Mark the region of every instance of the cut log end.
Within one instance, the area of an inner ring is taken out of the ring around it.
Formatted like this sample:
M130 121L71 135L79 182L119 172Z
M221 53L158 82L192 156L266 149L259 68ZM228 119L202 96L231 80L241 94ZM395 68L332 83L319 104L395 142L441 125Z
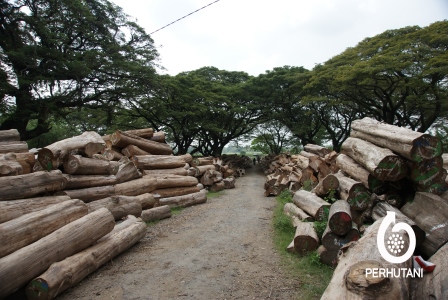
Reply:
M434 158L442 155L443 151L442 150L442 143L439 139L435 137L430 135L424 134L418 138L413 141L413 146L411 152L411 156L413 161L417 162L421 162L425 160Z

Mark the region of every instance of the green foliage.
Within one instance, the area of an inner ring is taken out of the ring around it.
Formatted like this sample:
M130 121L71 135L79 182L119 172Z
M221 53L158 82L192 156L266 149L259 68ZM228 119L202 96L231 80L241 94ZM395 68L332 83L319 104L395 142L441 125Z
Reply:
M336 196L336 190L332 189L330 189L329 193L322 199L326 201L326 202L333 203L338 200Z
M207 194L207 198L213 198L220 197L222 195L224 191L220 191L216 192L208 191Z
M328 219L323 221L314 221L313 225L319 238L320 239L321 239L324 232L327 226Z
M184 208L182 207L172 207L171 210L172 215L177 215L181 213L182 212Z
M309 179L310 180L306 180L303 184L302 189L307 190L305 191L310 191L312 190L314 186L314 182L313 181Z

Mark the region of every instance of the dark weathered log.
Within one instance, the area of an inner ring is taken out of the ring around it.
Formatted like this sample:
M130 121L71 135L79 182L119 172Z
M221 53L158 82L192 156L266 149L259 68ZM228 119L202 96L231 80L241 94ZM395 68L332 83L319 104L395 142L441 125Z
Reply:
M320 245L317 250L318 255L321 262L328 265L332 267L334 267L337 265L338 257L338 250L330 250L326 249L323 245Z
M303 190L299 190L294 194L293 199L294 204L303 210L311 216L316 220L319 221L323 220L325 216L324 209L330 210L329 209L331 205L313 193Z
M182 167L178 168L166 169L146 170L143 170L144 175L156 176L171 175L178 175L185 176L190 175L188 171Z
M396 181L404 178L407 174L407 166L403 158L395 154L390 150L386 148L382 148L376 145L362 139L349 137L341 146L342 152L346 154L363 166L374 176L380 180Z
M9 142L0 142L0 153L25 153L29 151L27 143L23 141L11 141Z
M328 220L328 225L331 231L338 235L346 235L352 228L352 219L351 217L350 206L348 202L344 200L338 200L333 203L330 208Z
M6 200L21 199L35 196L47 192L59 191L65 187L66 181L61 171L57 170L48 172L42 171L10 177L0 177L0 194L1 196L0 200Z
M92 131L88 131L80 135L70 138L62 140L42 148L38 152L38 158L39 162L44 169L48 170L57 169L63 162L65 158L71 151L76 150L82 150L88 157L92 157L93 155L98 153L105 148L105 143L101 136L97 133Z
M308 253L317 249L319 245L319 239L312 223L310 222L299 222L296 228L294 238L294 247L297 253L302 254Z
M17 161L16 156L14 153L8 153L6 154L0 154L0 177L5 176L15 176L23 174L23 169L21 164Z
M420 228L426 232L426 238L420 246L419 249L428 257L432 256L438 249L448 241L448 228L447 224L448 216L448 202L436 195L427 193L417 192L413 201L405 204L401 209L402 213L414 221Z
M373 193L380 194L386 191L387 186L383 181L378 179L374 176L361 165L353 159L346 155L341 153L337 157L335 161L338 168L346 173L355 180L361 182L368 189Z
M16 141L20 141L20 135L17 129L10 129L8 130L0 130L0 142Z
M309 167L311 167L317 174L319 180L323 179L324 178L328 175L331 174L331 170L324 160L324 159L319 157L319 158L314 160L310 162Z
M386 216L388 211L395 212L395 219L410 225L413 230L416 237L416 246L418 247L422 244L425 239L426 234L424 230L411 219L404 214L397 208L387 203L383 202L379 202L373 207L372 214L372 219L376 221L377 220Z
M168 205L165 205L161 206L142 211L141 216L140 218L145 222L149 222L163 219L172 217L171 216L171 207Z
M440 181L444 181L446 177L446 171L443 167L443 159L440 157L435 157L435 158L427 160L422 161L418 163L414 162L409 163L410 170L409 175L410 179L415 183L422 187L429 186L436 182Z
M235 188L235 181L236 183L235 177L228 177L223 179L224 186L226 189L230 189Z
M204 203L207 201L207 192L208 191L204 190L199 191L199 192L191 194L173 197L164 198L160 198L159 200L160 206L167 205L171 207L185 207L194 205Z
M93 201L88 203L87 206L90 213L104 207L108 209L112 214L114 216L115 220L119 220L128 215L133 215L137 217L141 216L142 208L141 203L136 197L128 196L113 196L106 198Z
M64 226L35 242L12 253L0 259L0 298L3 299L19 288L26 285L30 280L44 272L52 263L63 260L67 257L79 252L90 246L100 238L111 231L115 224L114 218L107 209L101 209L74 221Z
M152 193L154 194L158 194L163 198L178 196L194 193L196 193L200 191L199 187L196 184L195 186L177 187L162 188L154 190Z
M63 163L65 173L79 175L79 174L86 175L114 175L118 172L119 163L105 160L101 160L90 158L83 157L79 155L68 155Z
M327 227L322 236L322 245L327 249L331 251L337 251L343 246L351 242L359 240L360 234L356 224L352 222L352 225L348 232L344 235L338 235L331 231L331 230L327 223Z
M440 140L433 136L419 132L414 131L410 129L379 122L373 119L367 117L362 119L353 121L351 124L351 136L366 140L379 146L387 148L412 161L418 162L440 156L442 153L442 144Z
M221 182L216 182L211 185L209 189L209 191L214 192L218 192L223 190L226 189L225 185L223 181L219 181Z
M153 136L150 139L150 140L155 141L161 143L165 143L166 137L165 132L161 131L157 131L159 132L154 132Z
M312 191L313 192L317 195L321 197L327 195L332 191L336 191L339 187L339 179L332 174L330 174L325 177L319 181L319 182L314 188Z
M293 203L286 203L283 210L286 215L290 215L295 216L300 220L306 222L314 222L314 218L310 216L301 209L298 207Z
M132 157L136 155L150 155L150 153L141 149L136 146L131 144L122 149L121 152L127 157Z
M26 294L28 299L52 299L67 289L77 284L88 275L119 254L125 251L144 237L148 228L145 223L141 221L137 221L124 228L110 235L105 239L86 249L61 261L53 263L45 272L38 277L33 279L26 287Z
M185 161L182 157L178 156L160 155L137 155L133 157L135 163L139 169L167 169L183 167L185 165Z
M340 172L333 174L339 179L339 195L340 199L345 200L349 203L351 208L357 210L364 210L368 208L371 203L371 199L370 194L366 188L363 184L352 179L347 177Z
M30 244L71 222L82 217L87 214L87 206L80 200L69 200L56 204L51 205L41 210L29 213L8 221L4 223L0 224L0 241L0 258L12 253L17 250Z
M378 299L382 300L391 299L408 299L409 277L404 276L392 277L387 278L383 275L375 276L370 272L366 272L366 268L383 268L392 269L397 275L401 268L411 268L411 259L399 264L388 263L380 254L378 249L377 240L378 229L383 219L380 219L373 224L362 238L356 242L348 244L344 249L339 252L339 262L334 272L331 280L321 299L323 300L346 299ZM409 240L405 234L402 239L408 244Z
M169 145L149 140L135 136L127 134L118 130L117 129L110 137L113 145L120 147L125 147L129 145L134 145L145 151L146 151L152 154L161 155L168 155L172 154L172 150Z
M321 146L313 144L307 144L304 146L304 150L311 153L316 154L322 158L326 157L324 156L332 151L322 146Z

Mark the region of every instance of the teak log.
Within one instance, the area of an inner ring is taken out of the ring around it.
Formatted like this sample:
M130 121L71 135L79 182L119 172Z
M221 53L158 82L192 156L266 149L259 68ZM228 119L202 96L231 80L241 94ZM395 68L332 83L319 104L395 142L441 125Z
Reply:
M310 162L310 159L307 157L300 155L292 155L291 158L291 162L295 163L300 169L304 169L308 167Z
M338 200L333 203L330 208L328 220L328 225L331 231L338 235L344 235L348 233L352 227L352 221L350 209L350 206L348 202L344 200Z
M304 146L304 150L311 153L315 154L323 158L332 151L324 147L318 145L312 144L307 144Z
M304 190L300 190L295 192L293 197L293 201L295 205L296 205L307 213L311 216L317 221L322 221L324 218L324 209L330 210L329 209L331 205L313 193Z
M123 159L119 161L120 165L118 167L117 173L115 174L117 181L117 183L121 183L140 178L142 177L142 175L134 164L134 163Z
M105 147L105 142L99 134L95 132L91 131L87 131L80 135L65 139L52 144L40 149L38 152L38 160L41 165L45 170L49 170L56 169L62 164L65 158L71 151L76 150L82 150L89 158L102 151Z
M322 300L345 299L355 300L370 299L386 300L393 299L409 299L409 278L405 276L391 277L387 278L382 275L374 277L372 273L366 273L366 269L371 268L376 268L395 269L396 274L402 268L412 268L411 258L404 262L399 264L389 263L380 255L377 243L377 237L379 226L383 219L378 219L357 242L350 244L340 251L338 257L339 261L330 282L321 298ZM402 235L405 242L408 246L409 242L407 235ZM389 235L386 234L385 241Z
M214 192L218 192L223 190L226 189L225 185L223 181L219 181L221 182L216 182L211 185L209 189L209 191Z
M366 140L379 146L387 148L412 161L418 162L440 156L442 153L442 144L439 139L430 135L414 131L410 129L379 122L370 118L366 117L359 120L354 120L351 124L351 136Z
M144 194L143 194L135 196L138 200L140 203L143 210L146 209L148 209L154 207L158 201L154 195L155 194L146 193Z
M172 154L172 150L169 145L149 140L135 136L127 134L118 130L117 129L110 137L113 145L120 147L125 147L131 144L136 146L145 151L149 152L150 154L161 155L168 155Z
M66 200L70 200L71 198L67 196L46 196L48 197L43 197L23 199L17 200L4 201L0 201L0 223L3 223L29 213L41 210L51 205L55 204L60 203Z
M0 193L1 197L0 200L6 200L21 199L35 196L42 193L62 190L66 184L66 180L61 171L57 170L48 172L42 171L10 177L0 177Z
M284 208L283 210L286 215L291 215L295 216L300 220L306 222L314 222L314 218L310 216L301 209L298 207L293 203L285 203Z
M154 136L154 132L153 128L142 128L144 129L140 129L128 130L124 131L125 133L143 138L149 139Z
M300 254L304 254L313 251L317 249L319 245L319 239L312 223L310 222L300 222L297 226L295 231L294 240L294 247L296 252Z
M338 250L330 250L326 249L323 245L320 245L317 250L318 255L321 262L330 266L334 267L337 265L338 257Z
M336 178L333 174L329 174L319 181L319 182L314 188L312 192L321 197L326 195L330 193L331 190L336 191L339 187L339 181L337 177Z
M371 203L371 199L370 194L364 185L360 182L358 182L344 175L340 172L333 174L339 179L339 193L340 199L345 200L349 203L351 208L357 210L366 210Z
M115 186L101 186L88 188L68 190L64 190L56 193L57 196L68 196L73 199L78 199L82 200L87 203L96 200L101 199L115 195Z
M45 272L38 277L33 279L26 287L26 294L28 299L52 299L67 289L75 285L90 274L119 254L129 249L146 235L147 227L145 223L141 221L136 221L125 228L108 236L107 238L84 250L61 261L53 263Z
M156 185L157 181L154 177L143 176L142 178L135 179L130 181L117 184L114 186L116 195L136 196L139 195L153 192L158 186Z
M378 194L384 193L387 187L384 181L379 180L368 171L364 167L349 156L341 153L337 157L335 162L338 168L346 173L355 180L363 183L363 185L373 193Z
M128 215L133 215L137 217L141 216L142 210L142 206L139 200L135 197L127 196L113 196L106 198L93 201L88 203L87 205L89 213L98 210L102 208L107 208L111 212L115 219L115 220L119 220Z
M443 167L443 160L440 156L432 159L422 161L418 163L412 162L409 164L410 172L409 176L412 181L422 187L426 187L431 185L436 182L441 182L445 181L446 175L446 171Z
M150 140L155 141L161 143L165 143L166 137L165 132L161 131L157 131L159 132L154 132L153 136L150 139Z
M115 184L117 179L115 175L73 175L63 174L67 181L65 188L66 190L77 189L89 188L93 187L97 187Z
M136 146L131 144L122 149L121 151L125 156L130 158L131 157L138 155L150 155L150 153L141 149Z
M190 175L189 172L187 172L189 171L182 167L178 168L167 169L147 170L143 170L144 175L160 176L167 175L177 175L186 176Z
M119 164L120 163L116 162L83 157L79 155L68 155L64 161L63 165L65 173L69 174L73 174L80 175L78 174L87 175L115 175L118 171Z
M443 163L443 168L448 169L448 153L443 153L441 157L442 157Z
M194 205L204 203L207 201L207 192L208 191L204 190L199 191L199 192L191 194L180 196L164 198L159 198L159 202L161 206L165 205L169 205L171 207L185 207Z
M217 169L216 168L215 165L205 165L203 166L194 166L189 168L189 172L190 170L194 175L192 176L198 177L204 174L206 171L211 170L213 171Z
M415 195L414 200L405 204L401 209L402 213L414 221L420 228L426 232L426 238L420 246L419 249L428 257L432 256L436 251L448 241L448 202L436 195L427 193L417 192Z
M338 235L332 232L328 224L322 236L322 245L327 249L331 251L337 251L343 246L349 243L349 242L353 242L359 240L360 234L356 224L352 222L352 225L348 232L344 235Z
M14 141L12 142L0 142L0 153L25 153L29 151L27 143L23 141Z
M350 137L345 140L341 147L342 152L349 156L363 166L374 176L380 180L396 181L404 178L407 174L407 166L403 158L395 154L389 148L383 148L364 140L357 138Z
M16 157L16 161L22 166L22 174L28 174L32 172L36 161L35 159L35 155L33 153L29 152L25 152L23 153L14 153Z
M235 188L235 181L236 183L235 177L228 177L223 179L224 187L227 189Z
M51 205L44 209L24 215L1 224L0 225L0 240L2 241L0 244L0 257L3 257L15 251L32 243L71 222L82 217L87 214L87 206L80 200L74 199L76 200L68 200L58 204Z
M195 186L199 183L198 182L197 178L190 176L166 175L168 176L156 176L158 177L145 176L142 178L149 177L147 178L152 178L156 180L156 188L158 189L174 187L182 187Z
M8 130L0 130L0 142L19 141L20 141L20 135L17 129L10 129Z
M200 188L196 185L197 186L179 187L163 188L155 190L151 193L160 195L160 197L164 198L178 196L199 192Z
M301 151L299 154L299 155L309 158L310 162L318 158L319 156L315 154L305 151Z
M395 212L395 219L410 225L413 230L416 237L416 246L418 247L422 244L425 239L426 232L411 219L404 214L398 209L387 203L383 202L379 202L373 207L372 214L372 219L376 221L381 218L386 216L388 211Z
M5 176L15 176L23 174L23 168L21 164L17 161L16 156L14 153L6 153L8 154L0 155L0 177Z
M142 211L140 218L145 222L149 222L163 219L172 217L171 216L171 209L169 205L165 205L161 206Z
M182 157L178 156L153 155L137 155L132 158L134 158L134 162L139 169L169 169L182 167L185 165L185 161Z
M0 299L3 299L19 288L24 286L35 277L41 274L53 263L64 259L85 249L112 230L115 224L114 218L108 210L104 208L74 221L64 226L35 242L12 253L0 259Z
M109 149L105 148L101 153L102 157L109 161L116 161L120 160L123 156L121 153L113 149Z

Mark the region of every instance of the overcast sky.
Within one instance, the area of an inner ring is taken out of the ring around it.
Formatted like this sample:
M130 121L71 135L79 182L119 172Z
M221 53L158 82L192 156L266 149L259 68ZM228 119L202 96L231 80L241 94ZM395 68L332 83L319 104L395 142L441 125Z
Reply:
M161 57L160 64L168 70L159 72L175 75L181 72L194 70L206 66L211 66L230 71L243 71L255 76L277 67L286 65L301 66L311 70L316 64L321 63L342 52L348 47L352 47L365 38L374 36L386 30L416 25L424 27L434 22L448 19L448 0L221 0L194 14L151 35L154 40ZM150 33L216 0L111 0L137 21L137 23Z

